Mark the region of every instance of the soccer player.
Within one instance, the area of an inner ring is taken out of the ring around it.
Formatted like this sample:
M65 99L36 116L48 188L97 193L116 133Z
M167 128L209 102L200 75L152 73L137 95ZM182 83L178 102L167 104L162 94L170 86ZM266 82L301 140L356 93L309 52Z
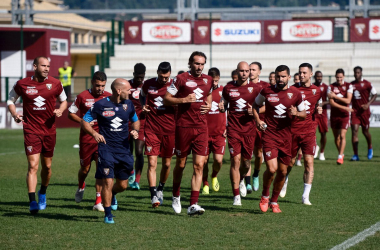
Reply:
M131 88L130 93L129 100L131 100L135 108L138 117L140 122L139 138L135 140L130 136L130 148L132 155L134 150L133 144L134 142L135 150L135 158L136 156L135 165L135 169L134 174L130 176L129 180L129 184L132 189L136 190L140 190L140 186L139 184L143 168L144 162L144 156L143 152L144 148L144 142L145 140L144 135L145 115L142 111L142 105L140 100L141 96L140 94L144 81L146 69L145 65L141 63L137 63L134 67L134 71L133 74L134 78L129 81ZM132 126L129 126L130 130Z
M259 187L259 174L262 162L264 161L263 156L262 145L261 140L262 132L255 127L257 133L255 139L254 151L255 161L255 165L254 172L252 176L253 186L253 191L258 191ZM250 82L258 85L262 89L271 86L270 84L264 81L260 80L260 76L262 68L261 62L252 62L249 67L250 67ZM260 120L265 121L265 105L260 108L260 115L259 113ZM246 183L251 181L250 180L251 169L250 169L247 176L245 177ZM247 184L247 191L248 193L252 192L252 188Z
M215 192L219 191L220 186L218 181L217 176L222 166L223 162L223 158L225 151L226 139L226 114L219 112L219 108L218 106L222 96L223 86L218 86L220 78L220 73L219 69L215 68L210 68L207 74L213 78L213 84L212 101L211 110L207 113L208 135L208 156L206 156L205 163L203 171L203 185L202 194L209 194L208 171L209 171L208 164L211 152L213 153L212 178L212 188Z
M346 135L349 124L349 115L353 110L348 106L351 102L353 91L352 85L344 81L344 69L337 69L335 77L336 77L336 82L330 85L328 89L328 94L329 102L331 106L331 110L330 121L334 136L335 140L335 144L338 150L339 156L338 154L337 164L339 165L343 164L344 160L344 152L346 144Z
M298 155L296 163L297 166L302 166L301 160L302 158L302 153L301 148L298 152ZM293 78L294 84L296 84L300 83L300 76L298 72L294 74Z
M75 100L69 108L68 118L75 122L80 123L83 117L96 101L100 100L111 95L111 93L104 91L107 79L106 73L98 71L94 73L91 81L92 87L84 91L77 96ZM97 143L91 136L81 129L80 132L80 146L79 150L80 164L80 168L78 172L78 188L75 195L75 201L79 203L83 198L85 187L85 180L90 170L92 161L95 161L96 165L98 164L98 148ZM104 211L101 198L102 179L96 179L95 187L96 195L95 205L93 206L93 210ZM99 132L99 127L95 119L91 124L94 130ZM79 116L76 114L79 110Z
M370 105L376 100L377 96L377 92L370 82L362 78L362 68L358 66L354 68L354 73L355 81L351 82L353 88L352 107L354 111L351 113L351 117L352 143L354 154L350 161L359 161L358 150L358 136L359 126L363 127L362 128L362 132L366 139L368 147L368 152L367 157L370 161L373 157L373 153L371 135L369 132ZM373 96L370 98L371 94Z
M275 72L271 72L269 75L269 81L270 85L274 86L276 83Z
M151 197L151 202L153 207L157 207L163 203L163 189L170 172L170 168L171 160L175 150L175 131L174 106L163 106L163 98L172 82L170 78L171 72L171 66L169 62L161 62L158 67L157 72L157 77L145 81L141 91L141 95L146 98L146 105L143 106L143 111L146 115L145 132L145 153L148 158L148 168L147 175ZM158 189L156 189L156 173L158 156L162 157L162 165Z
M327 98L327 95L328 85L327 85L321 81L323 81L323 76L321 71L316 71L314 76L315 82L312 84L320 88L320 92L321 90L322 105L321 105L323 110L321 114L316 113L315 115L315 119L317 123L319 132L321 136L320 143L320 149L319 160L325 161L323 160L325 160L324 152L327 141L326 133L328 132L328 124L327 109L327 105L329 102Z
M294 74L293 78L294 84L296 84L300 83L300 75L298 72Z
M164 105L178 105L178 111L176 125L175 140L176 156L177 154L176 164L173 173L173 199L172 206L176 214L181 213L180 192L180 187L183 171L185 167L188 154L193 153L193 174L191 182L191 190L190 205L187 211L188 215L203 214L205 210L197 204L202 181L203 169L204 164L208 151L208 138L207 119L206 115L211 107L213 86L211 77L202 73L206 60L206 55L202 52L196 51L191 54L188 63L190 70L174 78L172 83L164 97Z
M237 81L238 79L238 72L236 69L231 72L231 77L232 81Z
M312 65L308 63L302 63L299 67L299 72L300 82L293 85L296 88L301 92L305 106L306 114L306 119L302 120L297 118L294 119L291 126L292 140L291 148L292 158L290 164L287 169L287 173L286 180L280 194L280 197L285 197L288 181L288 176L294 165L296 160L297 153L301 148L304 159L304 192L302 196L302 203L306 205L310 205L309 196L314 175L314 156L316 148L316 132L315 113L319 112L322 113L322 108L318 105L321 101L321 90L316 86L311 84L312 70Z
M231 160L230 175L232 189L234 197L233 205L237 206L241 206L241 196L239 191L243 190L242 196L246 196L246 191L244 188L240 188L240 183L244 182L244 178L247 174L251 166L251 158L252 158L256 135L255 122L253 116L249 114L249 109L253 109L251 105L261 89L261 87L254 84L249 81L250 68L247 62L240 62L237 67L238 75L238 81L234 81L230 82L224 87L222 96L223 98L219 105L220 112L225 112L228 106L228 113L227 117L228 121L227 132L227 137Z
M81 121L81 126L84 131L92 136L98 144L98 164L96 174L96 178L102 178L102 189L101 194L105 213L104 222L110 224L114 223L113 216L110 209L117 210L117 205L116 194L124 191L127 188L129 176L133 173L133 156L130 151L128 138L130 134L133 139L137 139L139 131L139 121L133 103L128 99L131 87L128 81L124 79L118 78L111 83L112 96L104 98L94 103L92 108L90 108ZM94 130L90 123L94 121L96 118L99 128L99 133ZM128 134L128 125L130 120L132 129ZM115 185L114 178L116 179Z
M61 117L63 112L67 107L66 95L60 81L48 75L50 68L50 63L47 57L36 57L33 62L34 75L31 77L27 77L16 82L9 94L9 98L7 102L9 111L15 122L19 123L23 122L24 141L24 145L28 163L28 170L26 178L30 205L29 209L32 214L36 214L40 210L46 209L46 191L50 181L52 160L56 141L56 132L55 117ZM38 203L36 202L35 193L37 182L37 175L40 158L42 167L41 174L41 187L38 193ZM20 96L23 100L23 115L16 114L16 110L15 103ZM61 104L58 109L55 108L57 98Z
M274 213L280 213L281 211L277 202L281 190L285 181L287 171L287 167L290 163L291 157L291 143L292 139L291 130L291 125L292 117L297 117L304 120L306 116L305 106L301 94L298 89L292 86L288 87L288 82L291 78L289 68L285 65L280 65L275 69L276 77L276 85L271 87L262 89L260 93L256 98L253 106L254 110L253 114L255 118L257 125L260 130L264 131L262 135L263 150L267 168L263 176L263 190L260 202L260 211L267 212L268 204ZM258 113L258 107L265 103L265 116L266 122L260 120ZM270 187L274 178L274 184L271 198L269 201ZM275 179L274 176L277 171Z

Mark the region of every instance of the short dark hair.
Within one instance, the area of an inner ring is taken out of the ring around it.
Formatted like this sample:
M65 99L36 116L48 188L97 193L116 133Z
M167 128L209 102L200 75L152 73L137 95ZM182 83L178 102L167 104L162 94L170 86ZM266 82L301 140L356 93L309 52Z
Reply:
M257 61L253 62L249 65L252 65L253 64L258 66L261 72L262 68L262 66L260 62L255 62Z
M208 72L208 75L212 77L215 77L220 76L220 72L218 68L214 67L212 68L210 68Z
M343 69L342 68L338 68L340 69L337 69L335 75L338 75L336 74L342 73L344 77L345 74Z
M275 74L275 72L271 71L273 72L270 72L269 76L273 74Z
M194 51L190 56L189 59L189 64L190 64L194 61L194 57L196 56L200 56L205 58L205 63L207 59L207 58L205 54L202 52L198 51Z
M135 63L134 69L134 73L137 74L145 74L146 70L146 68L144 64L142 63L137 63L136 65Z
M313 68L311 64L307 63L302 63L299 67L299 68L304 67L308 67L312 72L313 70Z
M278 72L286 71L289 76L290 74L290 70L288 66L284 65L279 65L275 70L276 75Z
M171 72L171 64L169 62L163 61L165 62L161 62L158 67L158 71L159 71L165 74L166 73Z
M107 77L105 73L101 71L98 71L94 73L91 81L94 82L97 80L100 81L107 81Z
M234 75L238 75L238 71L236 69L231 72L231 77Z
M361 68L363 67L357 66L354 68L354 72L355 71L358 69L362 72L363 69Z
M33 60L33 64L38 66L39 62L39 59L43 58L47 60L49 60L47 57L43 56L39 56L37 57Z
M319 73L323 75L321 71L319 71L319 70L315 72L314 77L316 74L320 74Z
M293 77L294 78L297 76L299 76L299 73L295 73Z
M181 70L179 71L178 71L177 75L179 75L183 73L185 73L185 71Z

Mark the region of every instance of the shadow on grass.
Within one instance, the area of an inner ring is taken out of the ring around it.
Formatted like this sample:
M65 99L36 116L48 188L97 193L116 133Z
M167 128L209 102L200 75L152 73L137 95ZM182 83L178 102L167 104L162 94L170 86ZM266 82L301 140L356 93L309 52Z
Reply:
M83 216L71 215L55 213L50 213L40 212L36 214L33 215L27 212L7 212L9 213L5 213L1 216L6 217L30 217L41 218L58 220L79 221L94 222L99 223L99 216ZM90 221L92 220L97 220L95 221Z

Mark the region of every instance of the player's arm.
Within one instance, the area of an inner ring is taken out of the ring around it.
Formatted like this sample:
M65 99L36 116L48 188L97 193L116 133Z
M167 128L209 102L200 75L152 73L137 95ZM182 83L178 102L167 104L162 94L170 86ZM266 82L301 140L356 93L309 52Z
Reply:
M366 104L361 105L361 107L365 110L367 110L371 104L375 101L377 97L377 93L375 88L372 86L371 85L371 89L370 91L371 97L368 103Z
M183 98L179 98L174 96L178 93L178 89L180 85L176 78L175 77L172 83L168 88L166 93L164 97L163 104L167 106L175 105L180 104L187 103L191 103L196 101L196 98L195 93L190 94L187 96Z
M266 129L266 125L265 122L260 120L259 114L260 110L260 106L263 106L265 101L265 96L264 96L261 94L262 90L257 96L254 101L252 106L254 121L255 119L257 127L260 131L264 131Z
M147 103L147 96L145 92L144 91L144 85L143 88L141 88L139 99L140 103L142 107L142 112L144 112L146 114L150 112L149 105Z
M290 110L290 115L297 117L300 120L305 120L307 115L305 108L305 104L301 95L302 94L299 94L299 98L296 103L296 107L295 108L292 104L291 106L289 110Z
M62 86L62 90L59 96L58 97L59 102L60 100L60 104L59 108L54 110L53 112L56 116L57 117L63 116L62 115L64 111L67 107L67 97L63 89L63 87Z
M7 101L7 103L8 109L12 117L16 123L21 123L19 122L23 121L23 116L18 114L17 115L15 103L19 97L20 96L16 93L15 88L16 84L15 84L9 94L9 98Z
M68 118L73 121L77 123L81 123L81 118L77 115L75 114L78 112L79 108L78 109L79 104L79 100L78 97L77 97L70 107L68 109L69 113L68 111Z
M134 139L137 139L138 137L138 135L140 127L140 120L139 122L138 117L135 111L134 113L130 118L131 123L132 121L131 126L131 130L130 134L132 135Z
M343 98L345 97L339 97L334 93L330 91L330 93L328 95L330 99L334 99L338 101L342 102L348 105L349 104L350 104L352 99L353 89L352 85L349 85L349 87L347 91L347 97Z
M91 124L89 123L93 122L94 118L93 111L92 113L93 108L92 106L92 108L88 110L88 111L81 120L81 128L88 134L89 134L99 143L104 142L102 143L106 144L105 138L93 129Z
M201 114L205 114L211 109L212 97L212 91L208 94L207 99L205 102L205 104L201 105L200 110L201 108Z

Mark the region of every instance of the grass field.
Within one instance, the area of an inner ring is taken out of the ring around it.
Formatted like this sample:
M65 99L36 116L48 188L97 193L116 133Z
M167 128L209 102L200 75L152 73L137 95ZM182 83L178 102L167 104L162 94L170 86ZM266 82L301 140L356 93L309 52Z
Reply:
M28 210L28 199L25 179L27 164L23 149L23 136L21 130L0 130L0 226L0 249L54 249L58 248L89 249L177 249L181 248L202 249L330 249L380 221L380 129L371 129L374 148L374 158L369 162L366 157L366 145L364 137L360 135L359 152L362 162L349 162L352 152L350 130L348 134L345 165L340 166L336 165L337 150L333 144L332 132L328 133L328 145L325 153L327 160L323 162L316 160L315 167L315 176L310 198L312 206L301 205L301 198L303 190L303 167L295 167L290 175L287 196L279 200L282 214L262 213L258 205L262 189L242 199L243 207L232 207L233 198L229 178L229 155L225 155L225 162L219 176L221 187L219 192L210 191L210 196L200 195L199 204L206 209L205 215L197 217L186 216L190 195L191 159L185 171L181 190L182 210L181 215L175 215L171 207L172 176L170 176L164 191L164 204L157 209L151 208L146 176L146 163L140 185L142 189L138 191L127 190L118 196L119 210L114 212L116 225L107 225L103 223L103 213L92 211L94 199L94 169L90 172L83 201L79 204L75 203L74 196L77 186L77 173L79 165L78 150L72 147L78 142L79 129L58 129L57 134L57 142L53 165L53 173L47 195L48 208L31 217ZM351 249L380 249L380 232L375 234ZM261 186L263 170L260 174Z

